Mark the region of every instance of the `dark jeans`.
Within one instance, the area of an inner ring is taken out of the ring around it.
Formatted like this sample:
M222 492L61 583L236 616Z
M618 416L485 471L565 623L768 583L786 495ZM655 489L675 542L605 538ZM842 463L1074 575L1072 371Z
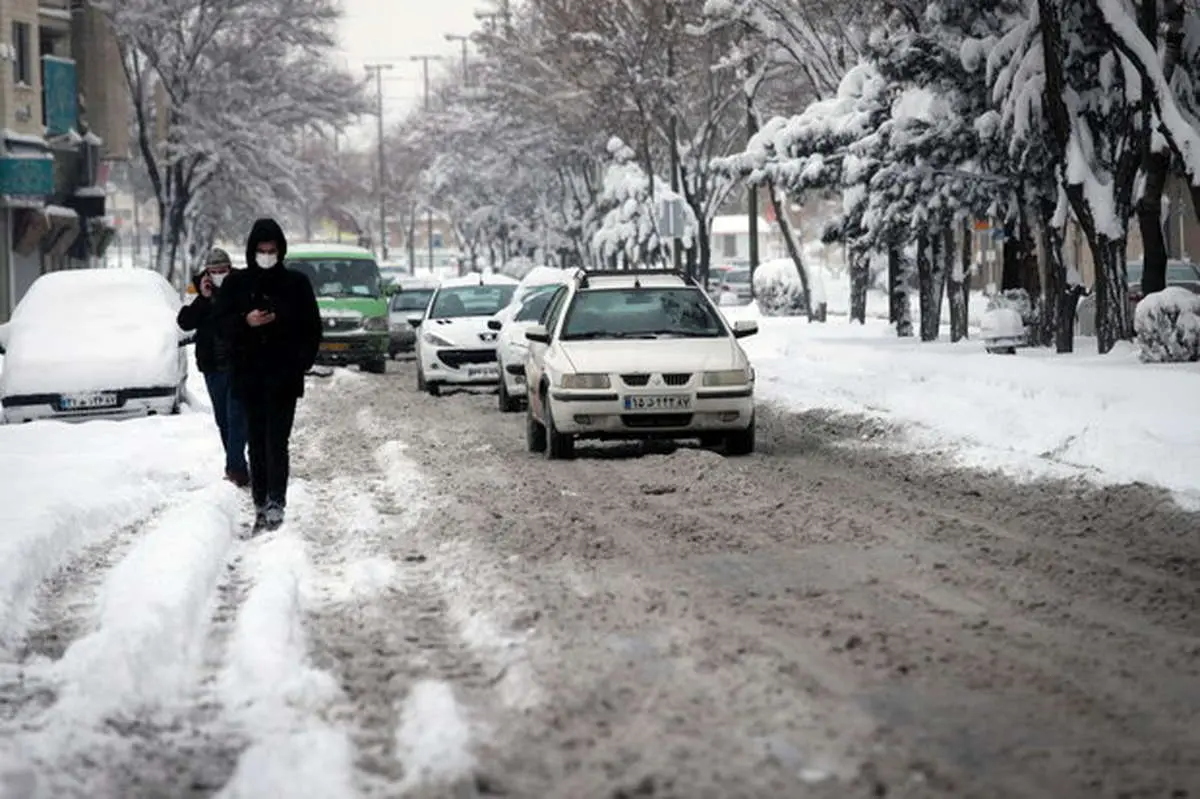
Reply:
M289 471L289 441L296 411L297 397L285 388L268 384L258 384L245 392L244 405L247 418L252 497L256 507L270 502L285 506Z
M247 441L246 420L242 403L233 393L231 372L208 372L204 376L214 415L226 456L225 468L226 472L243 473L247 471L246 451Z

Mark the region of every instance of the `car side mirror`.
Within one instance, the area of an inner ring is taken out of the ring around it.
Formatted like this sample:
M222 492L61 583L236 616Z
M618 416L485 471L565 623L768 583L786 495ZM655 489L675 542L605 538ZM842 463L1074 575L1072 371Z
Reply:
M496 319L490 319L487 323L488 328L493 331L498 331L502 330L503 324L500 320Z
M735 338L742 338L754 335L759 332L759 326L757 321L753 320L736 320L733 325L733 334Z
M532 342L550 344L550 335L548 330L542 325L536 325L526 331L526 339Z
M407 317L407 321L410 326L414 328L418 328L422 325L424 317L420 315L411 315Z

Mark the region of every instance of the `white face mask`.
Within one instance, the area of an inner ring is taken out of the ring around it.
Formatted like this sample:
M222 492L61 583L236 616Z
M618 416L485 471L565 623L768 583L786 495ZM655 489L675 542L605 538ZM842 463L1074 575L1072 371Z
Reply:
M211 274L210 277L212 282L214 286L219 288L222 284L228 275L228 273L218 273L216 274Z
M261 268L268 269L273 267L278 263L278 258L276 254L272 254L256 253L255 258L257 265Z

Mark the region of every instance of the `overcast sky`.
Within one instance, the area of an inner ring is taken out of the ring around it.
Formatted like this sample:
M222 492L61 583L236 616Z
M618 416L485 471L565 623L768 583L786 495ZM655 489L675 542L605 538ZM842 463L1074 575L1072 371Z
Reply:
M461 62L461 43L445 41L445 33L470 34L480 23L474 16L475 10L489 10L493 3L488 0L342 0L344 15L341 27L342 45L348 68L361 75L366 63L394 62L393 68L384 74L384 93L385 119L390 122L398 120L422 98L421 63L409 60L414 55L444 55L456 68ZM364 120L367 130L374 131L375 119ZM431 64L431 70L437 70L437 64Z

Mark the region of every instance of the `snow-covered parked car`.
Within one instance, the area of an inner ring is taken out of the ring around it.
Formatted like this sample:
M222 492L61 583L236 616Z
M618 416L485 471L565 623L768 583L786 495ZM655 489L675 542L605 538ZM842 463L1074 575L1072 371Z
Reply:
M47 419L73 420L96 417L125 417L177 413L185 397L188 362L183 346L192 339L175 324L181 301L179 295L159 273L146 269L84 269L54 272L38 277L18 304L10 322L0 326L0 350L6 358L0 377L0 399L4 421L11 423Z
M738 339L758 332L757 321L745 320L728 324L707 294L683 275L665 270L582 272L553 300L543 323L525 331L531 346L526 360L527 390L527 445L531 452L545 451L551 460L571 457L577 439L699 439L706 447L724 443L728 455L752 453L755 444L754 371Z
M529 344L524 334L531 326L540 323L555 293L570 281L576 271L539 266L527 272L518 285L509 304L488 323L489 328L498 334L497 358L500 375L498 402L501 412L516 412L526 395L524 366Z
M438 397L443 386L496 386L499 380L497 360L497 333L488 327L489 320L510 302L518 283L515 279L499 274L478 274L444 280L435 291L424 314L413 314L408 317L409 324L417 331L416 351L418 364L418 389Z

